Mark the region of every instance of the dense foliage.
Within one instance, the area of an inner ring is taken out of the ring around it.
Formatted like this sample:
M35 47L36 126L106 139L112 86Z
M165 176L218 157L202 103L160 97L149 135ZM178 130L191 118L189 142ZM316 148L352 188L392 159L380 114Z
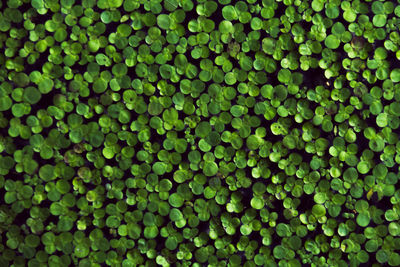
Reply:
M400 113L400 4L392 1L288 0L124 0L8 0L0 3L0 266L241 266L249 267L258 266L400 266L400 190L399 183L400 143L399 139Z

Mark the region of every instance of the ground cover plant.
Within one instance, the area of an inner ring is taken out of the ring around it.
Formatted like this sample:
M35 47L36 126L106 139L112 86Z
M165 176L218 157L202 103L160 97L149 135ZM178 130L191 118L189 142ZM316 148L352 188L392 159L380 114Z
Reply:
M0 4L0 266L233 266L400 266L400 191L399 183L400 143L399 139L400 113L400 3L395 1L283 0L207 0L7 0Z

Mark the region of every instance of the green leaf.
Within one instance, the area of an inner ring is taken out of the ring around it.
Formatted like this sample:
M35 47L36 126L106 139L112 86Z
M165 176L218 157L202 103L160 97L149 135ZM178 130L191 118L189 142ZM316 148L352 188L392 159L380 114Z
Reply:
M219 31L224 34L225 33L232 33L234 32L234 28L232 23L231 22L227 20L223 20L219 25Z
M108 4L110 8L117 8L121 6L123 2L123 0L108 0Z
M84 258L89 254L90 250L89 246L85 244L81 243L82 244L78 244L75 248L74 251L74 255L79 258Z
M357 17L357 15L353 9L348 9L343 12L343 17L346 21L350 23L355 21Z
M54 84L53 80L46 78L44 79L38 84L38 88L41 94L46 94L52 91Z
M376 256L376 260L380 263L382 264L387 262L389 258L389 252L385 250L381 249L377 251Z
M222 14L223 18L229 21L235 20L238 19L238 15L236 9L231 5L227 5L222 8Z
M168 30L170 26L171 22L171 20L169 16L165 14L161 14L157 16L157 24L160 28L164 30Z
M40 9L44 7L44 4L43 0L32 0L32 7L34 7L36 9Z
M246 146L251 150L257 150L261 144L262 142L261 138L255 135L251 135L247 138L246 142Z
M10 97L8 96L1 96L0 99L0 111L5 111L11 108L13 102L12 101Z
M156 227L158 226L147 226L149 227L145 227L143 233L145 238L148 239L153 239L158 236L159 232L158 228Z
M313 0L311 4L312 9L316 12L319 12L323 10L324 6L324 1L318 0Z
M383 3L378 1L374 1L371 6L371 9L374 14L383 14L384 12L384 8Z
M315 204L317 205L314 205L312 209L312 213L317 217L321 217L325 215L326 214L326 210L324 206L320 204Z
M326 47L330 48L331 49L337 49L340 45L340 40L336 35L332 34L330 36L329 34L325 40L325 43Z
M377 27L381 27L385 26L386 22L387 22L386 15L382 14L378 14L373 17L373 25Z
M260 210L263 208L265 204L263 199L259 197L253 197L250 202L251 206L255 209Z
M288 84L291 78L291 72L287 69L281 69L278 73L278 80L283 83Z
M45 181L47 182L48 181L54 180L56 177L54 171L54 166L53 166L49 164L46 164L41 167L40 166L39 173L39 177Z
M178 243L175 237L168 237L165 242L165 247L170 250L175 250L177 248L178 244Z
M388 115L385 113L381 113L377 116L376 121L377 125L382 128L386 127L388 124Z
M208 136L212 129L210 123L206 121L203 121L198 124L195 130L196 137L197 136L201 138L204 138Z
M369 214L365 213L361 213L357 215L357 219L356 220L358 225L362 227L367 227L370 222L370 218Z
M273 252L273 256L277 259L282 259L286 257L286 253L287 253L286 249L282 246L280 245L278 245L274 247Z
M350 167L344 171L343 176L344 181L348 182L349 183L354 183L356 182L358 178L358 174L357 170L353 167Z
M390 74L390 79L394 82L400 82L400 69L396 68L392 70Z
M178 208L182 206L184 202L184 200L181 195L177 193L174 193L170 195L168 201L172 207L173 206L174 208Z
M154 163L154 164L152 168L155 174L156 173L158 175L162 175L166 172L166 168L165 163L161 162L158 162Z
M102 79L97 79L93 84L93 90L94 92L99 94L105 92L107 90L108 82Z
M214 162L205 162L204 165L203 169L203 173L207 176L213 176L217 174L218 170L218 165Z

